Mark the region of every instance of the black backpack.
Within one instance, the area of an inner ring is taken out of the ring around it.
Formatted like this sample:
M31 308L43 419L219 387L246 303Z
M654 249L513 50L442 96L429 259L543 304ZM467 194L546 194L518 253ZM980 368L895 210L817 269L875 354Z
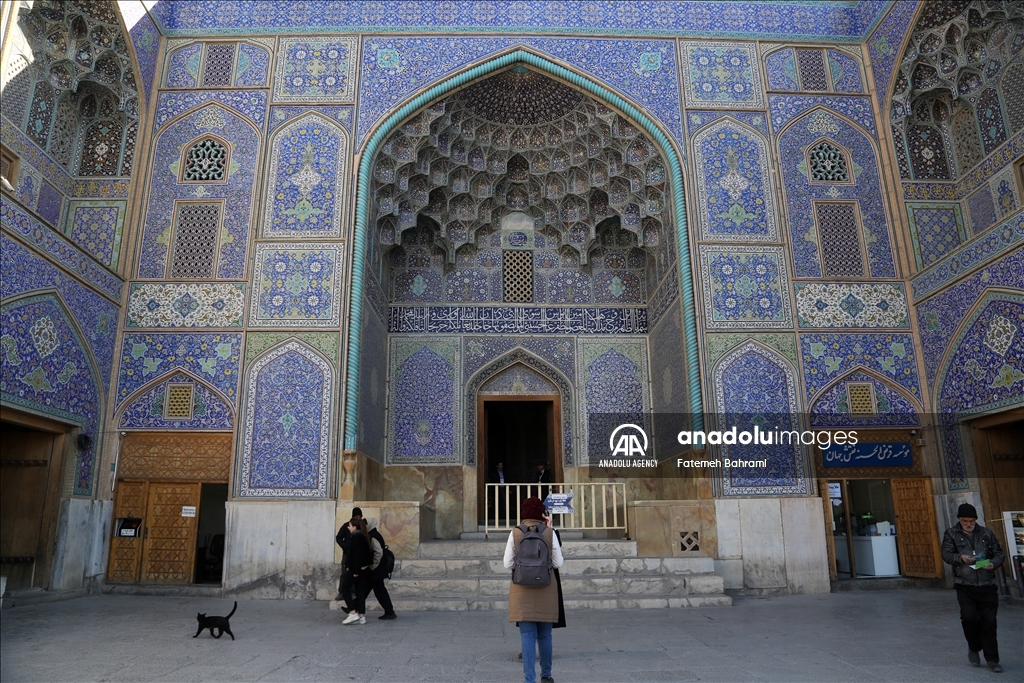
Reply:
M395 566L395 558L394 554L387 545L383 545L383 555L375 572L378 578L382 579L385 578L390 579Z

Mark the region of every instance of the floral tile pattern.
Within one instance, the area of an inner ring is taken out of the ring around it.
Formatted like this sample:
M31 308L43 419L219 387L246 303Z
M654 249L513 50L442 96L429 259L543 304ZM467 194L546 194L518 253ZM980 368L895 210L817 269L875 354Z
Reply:
M73 490L75 495L92 496L94 484L94 461L102 446L102 432L101 423L104 407L101 379L90 360L84 341L79 336L64 307L53 294L46 294L19 299L0 307L0 394L5 402L81 425L82 431L92 437L93 445L89 450L79 451L75 465Z
M996 211L993 197L988 186L984 186L969 197L965 202L968 214L968 222L972 235L979 235L997 221Z
M260 356L247 370L245 414L238 493L239 497L294 497L325 498L327 494L327 478L331 447L330 443L333 372L331 365L315 352L297 341L290 341Z
M357 444L355 446L359 451L379 462L384 462L385 456L387 426L385 417L386 413L388 368L387 362L388 344L386 329L383 322L375 315L372 308L364 304L363 313L362 339L360 346L360 367Z
M756 48L753 44L714 42L703 41L699 42L681 42L684 57L683 74L686 105L691 107L764 109L764 97Z
M959 204L921 203L910 202L906 204L915 251L915 258L920 269L939 260L954 250L967 240L967 236Z
M48 182L44 180L40 188L37 204L37 213L52 226L56 226L60 223L63 201L63 195Z
M270 164L263 236L276 238L323 237L341 237L345 185L348 179L349 136L341 127L316 113L311 113L291 122L273 136L270 147Z
M776 213L770 181L768 145L765 139L738 122L730 119L721 119L696 133L693 142L697 184L697 203L701 208L700 217L702 222L701 237L708 240L777 241Z
M242 327L245 298L245 283L133 283L130 290L125 327L130 328L197 327Z
M822 388L844 374L858 367L863 367L884 377L899 385L919 402L922 398L917 369L916 353L912 334L818 334L806 333L799 336L805 389L808 400L815 398Z
M273 91L273 102L349 102L354 101L357 59L356 55L357 38L280 38L276 71Z
M580 385L579 398L583 443L588 450L578 454L578 464L584 465L607 454L607 439L615 425L620 424L624 415L646 422L643 413L650 413L649 377L647 339L579 340L578 366L577 371Z
M815 427L881 427L920 426L920 421L917 409L903 392L863 371L855 371L847 376L841 381L823 390L810 407L810 426ZM846 384L848 382L872 384L877 413L873 415L852 415Z
M906 328L910 327L906 295L902 284L896 283L850 284L842 283L796 283L796 305L799 328L842 328L853 327Z
M281 243L262 243L257 246L256 265L254 273L254 286L259 289L252 299L249 324L256 326L338 327L340 323L341 285L344 276L341 270L342 253L339 245L324 243L285 244Z
M789 299L789 280L783 247L717 246L702 245L700 249L701 279L705 294L705 325L711 329L792 327L792 311Z
M462 457L461 402L457 382L460 372L460 344L458 338L430 337L392 337L390 341L390 401L387 462L391 464L439 463L460 463ZM423 395L430 395L431 401L423 401Z
M236 405L237 398L242 337L237 333L132 333L125 334L122 343L115 407L119 406L140 388L162 374L175 369L182 369L206 381Z
M715 409L719 416L729 416L726 421L740 430L753 431L755 425L764 430L799 430L799 408L794 369L773 351L752 341L748 341L726 354L715 367L713 378ZM810 491L802 447L798 444L774 444L769 445L757 444L712 446L710 455L733 459L754 460L767 459L768 468L728 468L723 474L721 493L725 496L805 494Z
M124 408L118 424L119 429L171 429L194 430L234 430L234 412L228 402L209 386L186 373L176 372L137 397ZM189 420L173 420L164 418L167 384L194 384L192 416Z
M71 200L69 203L66 233L80 246L99 261L113 270L117 270L119 266L121 245L127 202L123 201L89 200Z

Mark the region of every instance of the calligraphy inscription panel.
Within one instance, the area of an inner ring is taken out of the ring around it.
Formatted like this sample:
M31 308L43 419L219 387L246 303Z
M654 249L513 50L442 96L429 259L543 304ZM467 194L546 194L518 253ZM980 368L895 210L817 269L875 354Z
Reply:
M644 334L648 332L647 308L549 307L526 307L504 306L472 307L458 306L391 306L389 314L389 333L465 334Z
M824 468L845 467L908 467L913 465L913 456L910 442L861 442L854 445L848 444L840 445L836 444L829 448L821 451Z

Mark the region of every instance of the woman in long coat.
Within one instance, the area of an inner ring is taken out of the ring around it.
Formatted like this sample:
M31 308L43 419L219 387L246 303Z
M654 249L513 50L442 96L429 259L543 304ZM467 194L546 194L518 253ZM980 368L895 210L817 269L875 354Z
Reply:
M558 585L552 579L547 586L538 588L518 585L510 582L509 607L509 621L518 623L520 630L525 683L536 683L536 652L539 645L541 664L541 682L546 683L552 680L552 626L559 621ZM560 545L551 527L544 524L545 508L539 498L533 497L525 500L521 507L521 527L532 527L543 528L542 535L548 546L551 560L551 571L562 566L563 558ZM510 531L504 557L504 565L508 570L514 567L518 545L524 534L519 526Z

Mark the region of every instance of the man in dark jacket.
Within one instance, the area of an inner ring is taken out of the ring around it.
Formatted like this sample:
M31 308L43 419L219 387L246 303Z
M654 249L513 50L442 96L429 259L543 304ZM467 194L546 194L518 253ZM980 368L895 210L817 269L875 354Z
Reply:
M383 572L381 566L374 570L369 580L369 586L378 602L383 609L385 614L377 618L383 620L389 620L397 618L392 602L384 582L387 577ZM367 522L370 538L378 542L382 551L385 547L384 539L377 527L377 520L374 518L367 518Z
M999 660L996 629L997 625L998 592L995 573L1004 562L1004 553L994 533L988 528L977 525L977 513L975 507L966 503L959 506L958 513L959 523L945 531L942 546L942 557L945 562L952 565L963 630L969 647L968 660L974 666L980 666L979 651L983 650L988 667L995 672L1002 672Z
M344 553L348 552L350 536L349 526L347 522L343 523L336 536L336 542ZM352 603L352 597L343 595L342 587L344 580L344 570L339 580L339 590L335 600L346 602L346 610ZM354 507L352 511L352 518L362 519L362 512L360 507Z

